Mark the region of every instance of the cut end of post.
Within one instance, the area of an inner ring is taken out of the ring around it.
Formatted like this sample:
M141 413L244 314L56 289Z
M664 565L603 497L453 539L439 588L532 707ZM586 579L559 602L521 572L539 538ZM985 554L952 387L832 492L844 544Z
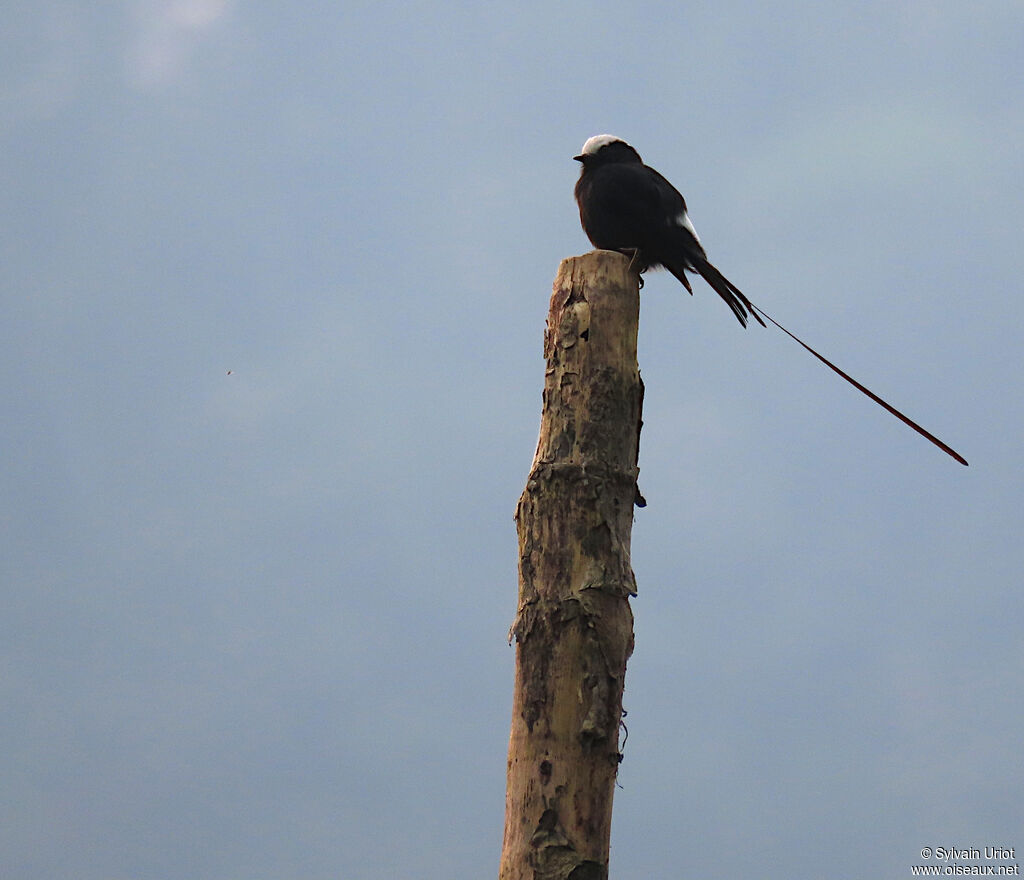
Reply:
M603 282L615 287L640 289L641 283L639 273L632 269L633 261L629 256L616 251L596 249L587 253L563 259L560 264L555 281L556 290L559 286L572 286L568 283L562 285L562 279L585 278L590 286L594 286Z

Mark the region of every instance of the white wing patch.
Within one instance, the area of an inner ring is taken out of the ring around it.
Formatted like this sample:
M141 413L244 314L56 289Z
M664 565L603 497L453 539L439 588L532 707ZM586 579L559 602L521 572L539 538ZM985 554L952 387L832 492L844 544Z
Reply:
M621 141L621 138L610 134L602 134L590 137L584 144L581 151L581 155L591 155L595 153L603 147L614 142Z
M676 222L685 228L689 230L699 244L700 243L700 239L686 211L684 211L676 218Z

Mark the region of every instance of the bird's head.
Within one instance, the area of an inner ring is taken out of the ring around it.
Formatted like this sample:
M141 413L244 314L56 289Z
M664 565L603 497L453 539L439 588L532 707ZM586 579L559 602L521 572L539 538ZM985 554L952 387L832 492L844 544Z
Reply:
M610 134L602 134L591 137L585 142L579 155L572 157L577 161L581 162L585 168L608 163L621 162L643 163L640 157L634 148L618 137Z

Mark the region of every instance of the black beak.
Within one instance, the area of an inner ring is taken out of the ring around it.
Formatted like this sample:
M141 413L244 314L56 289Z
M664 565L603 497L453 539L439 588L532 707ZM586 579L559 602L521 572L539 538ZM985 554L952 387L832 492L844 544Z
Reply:
M582 163L584 160L584 156L582 155L578 155L573 157L574 160Z

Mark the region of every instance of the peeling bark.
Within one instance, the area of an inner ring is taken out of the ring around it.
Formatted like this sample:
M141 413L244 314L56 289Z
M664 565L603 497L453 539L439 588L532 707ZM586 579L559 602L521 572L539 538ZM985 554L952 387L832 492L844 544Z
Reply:
M633 646L632 615L628 600L637 591L629 557L634 502L642 503L637 484L642 388L636 358L639 300L637 276L629 271L629 259L611 251L595 251L562 261L554 285L544 342L547 363L540 434L531 472L515 513L519 539L519 608L510 634L516 639L516 676L508 765L505 833L499 880L603 880L607 877L613 792L620 755L618 745L625 667Z

